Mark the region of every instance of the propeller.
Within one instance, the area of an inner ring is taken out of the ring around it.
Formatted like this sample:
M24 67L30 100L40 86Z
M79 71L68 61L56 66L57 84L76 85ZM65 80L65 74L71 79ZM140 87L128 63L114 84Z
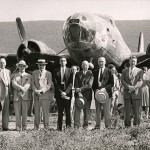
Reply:
M21 20L18 16L16 19L16 21L17 27L20 38L20 39L23 44L26 40L27 39L25 30Z
M19 35L21 42L24 48L22 52L25 54L22 56L25 56L32 53L31 52L31 51L28 47L28 43L26 34L23 24L21 20L21 18L17 17L16 19L16 23Z

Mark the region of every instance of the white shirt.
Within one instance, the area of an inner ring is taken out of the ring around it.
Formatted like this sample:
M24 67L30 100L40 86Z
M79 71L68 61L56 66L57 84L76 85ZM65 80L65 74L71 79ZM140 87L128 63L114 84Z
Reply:
M129 68L129 75L130 79L133 75L133 74L135 67L131 68L130 66Z
M150 69L148 69L147 74L146 80L147 79L149 82L150 80Z
M66 67L64 67L62 68L61 66L61 84L64 84L64 78Z
M83 74L86 74L87 72L88 71L83 71Z

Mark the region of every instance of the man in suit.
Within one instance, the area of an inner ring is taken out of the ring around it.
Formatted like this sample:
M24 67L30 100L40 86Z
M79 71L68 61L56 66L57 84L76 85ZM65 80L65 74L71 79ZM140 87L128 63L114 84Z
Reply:
M66 67L67 61L65 57L63 56L62 56L59 61L60 65L60 68L55 69L54 72L54 77L53 75L54 80L55 92L55 96L57 104L58 110L58 115L57 130L58 130L62 131L62 127L63 115L65 109L66 119L66 127L70 127L71 126L71 122L70 107L71 103L69 95L67 95L66 90L68 86L69 82L70 74L71 70L70 69Z
M94 80L93 75L93 74L89 69L88 71L89 67L89 62L87 61L83 61L82 64L82 68L83 70L79 72L77 72L76 77L77 75L75 83L75 89L76 93L80 94L78 95L83 95L83 97L85 97L87 101L85 108L83 110L84 117L83 128L87 128L88 127L88 123L90 114L90 109L92 98L92 92L93 78ZM79 128L80 124L80 115L81 109L76 106L75 107L74 122L74 126L75 128Z
M51 95L50 97L51 92L50 89L52 85L52 76L51 72L47 71L46 68L46 63L45 59L39 59L37 63L39 69L34 71L32 75L32 87L34 94L34 110L35 116L34 125L34 129L37 130L39 129L39 126L41 118L41 109L42 107L43 117L43 121L44 127L46 130L49 126L49 109L50 101Z
M11 80L10 77L11 73L10 70L9 70L5 68L6 66L6 60L4 58L0 58L0 99L2 107L2 130L5 131L9 130L8 126L9 122L9 110L10 94L10 84Z
M74 112L75 108L74 104L75 102L75 84L76 74L79 70L79 67L74 65L74 66L71 67L71 72L69 80L69 82L68 86L66 90L66 94L69 95L71 102L71 120L74 121Z
M93 89L95 94L97 90L103 90L101 89L105 88L109 96L109 100L105 103L101 103L96 100L95 102L96 106L96 124L94 129L100 129L101 124L101 120L102 106L103 108L104 115L105 121L105 126L107 129L110 125L110 109L112 94L112 88L114 84L113 74L112 73L110 69L109 71L109 69L105 67L106 61L104 57L99 57L98 60L99 69L94 71L93 73L94 75Z
M29 66L27 66L25 61L23 60L21 60L17 65L18 70L19 68L19 72L15 73L12 77L13 96L14 105L14 109L16 118L16 129L17 131L21 131L21 113L22 115L22 129L23 131L26 130L27 126L27 114L31 98L31 75L25 72L25 69Z
M139 125L140 123L140 115L141 97L141 92L140 87L141 87L143 83L142 78L142 70L136 67L137 62L137 58L134 56L132 56L129 60L129 64L130 64L129 68L124 69L122 72L122 76L121 80L122 84L124 87L124 91L123 95L124 97L124 101L125 119L125 127L130 127L131 125L131 109L133 110L133 114L134 120L133 125Z

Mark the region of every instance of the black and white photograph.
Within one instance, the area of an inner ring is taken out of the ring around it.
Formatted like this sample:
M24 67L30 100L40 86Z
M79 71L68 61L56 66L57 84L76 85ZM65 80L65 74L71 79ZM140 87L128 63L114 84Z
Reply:
M150 150L150 53L150 12L149 8L150 4L150 0L1 0L0 3L0 149L3 150L134 150Z

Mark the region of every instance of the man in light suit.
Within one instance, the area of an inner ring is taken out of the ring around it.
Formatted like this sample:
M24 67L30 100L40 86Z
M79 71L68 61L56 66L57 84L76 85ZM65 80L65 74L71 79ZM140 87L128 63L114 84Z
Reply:
M34 129L37 130L39 129L39 127L41 116L41 109L42 107L43 116L43 120L44 128L47 129L49 128L49 109L50 101L51 95L50 97L51 92L50 89L52 85L52 76L51 72L47 71L46 68L46 63L45 59L39 59L37 63L39 69L34 71L32 75L32 87L34 94L34 110L35 116L34 125Z
M21 113L22 115L22 129L23 131L26 130L27 126L27 114L31 98L31 75L25 72L25 69L29 66L27 66L25 61L23 60L21 60L17 65L18 70L19 68L19 72L15 73L12 77L13 96L14 103L14 107L16 119L16 129L17 131L21 131Z
M107 68L105 67L106 63L106 61L104 57L99 57L98 60L99 69L94 71L93 72L94 75L93 90L95 94L97 90L103 90L101 89L105 88L109 96L109 100L105 103L101 103L96 100L95 102L96 108L96 124L94 129L98 129L99 130L101 125L101 121L102 107L103 107L104 116L105 120L105 126L107 129L110 125L110 109L112 94L112 88L114 84L114 80L112 72Z
M142 70L136 67L137 62L137 58L134 56L132 56L129 61L130 66L122 71L122 76L121 80L122 84L124 87L124 91L123 95L124 97L124 101L125 119L125 127L130 127L131 125L131 109L133 110L133 114L134 120L133 125L139 125L140 123L140 116L141 98L141 92L140 87L141 87L143 83L142 78L142 74L143 74Z
M87 61L83 61L82 64L82 68L83 70L79 72L77 72L76 77L75 86L75 90L77 94L81 95L86 98L87 102L85 108L83 110L84 117L83 128L87 128L88 127L88 123L90 114L90 109L92 98L92 92L93 78L94 80L93 74L89 69L88 71L89 67L89 62ZM80 126L80 117L81 109L79 108L75 105L74 123L74 126L77 130Z
M10 77L11 73L10 70L9 70L5 68L6 66L6 60L3 58L1 58L0 61L0 99L2 107L2 130L5 131L10 130L8 129L9 119L9 110L10 94L10 81L11 81Z
M58 115L57 130L62 131L62 127L63 115L64 110L65 110L66 118L66 127L70 127L71 125L71 116L70 111L71 101L69 95L68 96L66 91L69 83L69 80L71 71L70 69L66 67L67 62L66 58L62 56L60 59L60 68L55 69L54 72L54 80L55 92L55 96L57 104L58 110Z

